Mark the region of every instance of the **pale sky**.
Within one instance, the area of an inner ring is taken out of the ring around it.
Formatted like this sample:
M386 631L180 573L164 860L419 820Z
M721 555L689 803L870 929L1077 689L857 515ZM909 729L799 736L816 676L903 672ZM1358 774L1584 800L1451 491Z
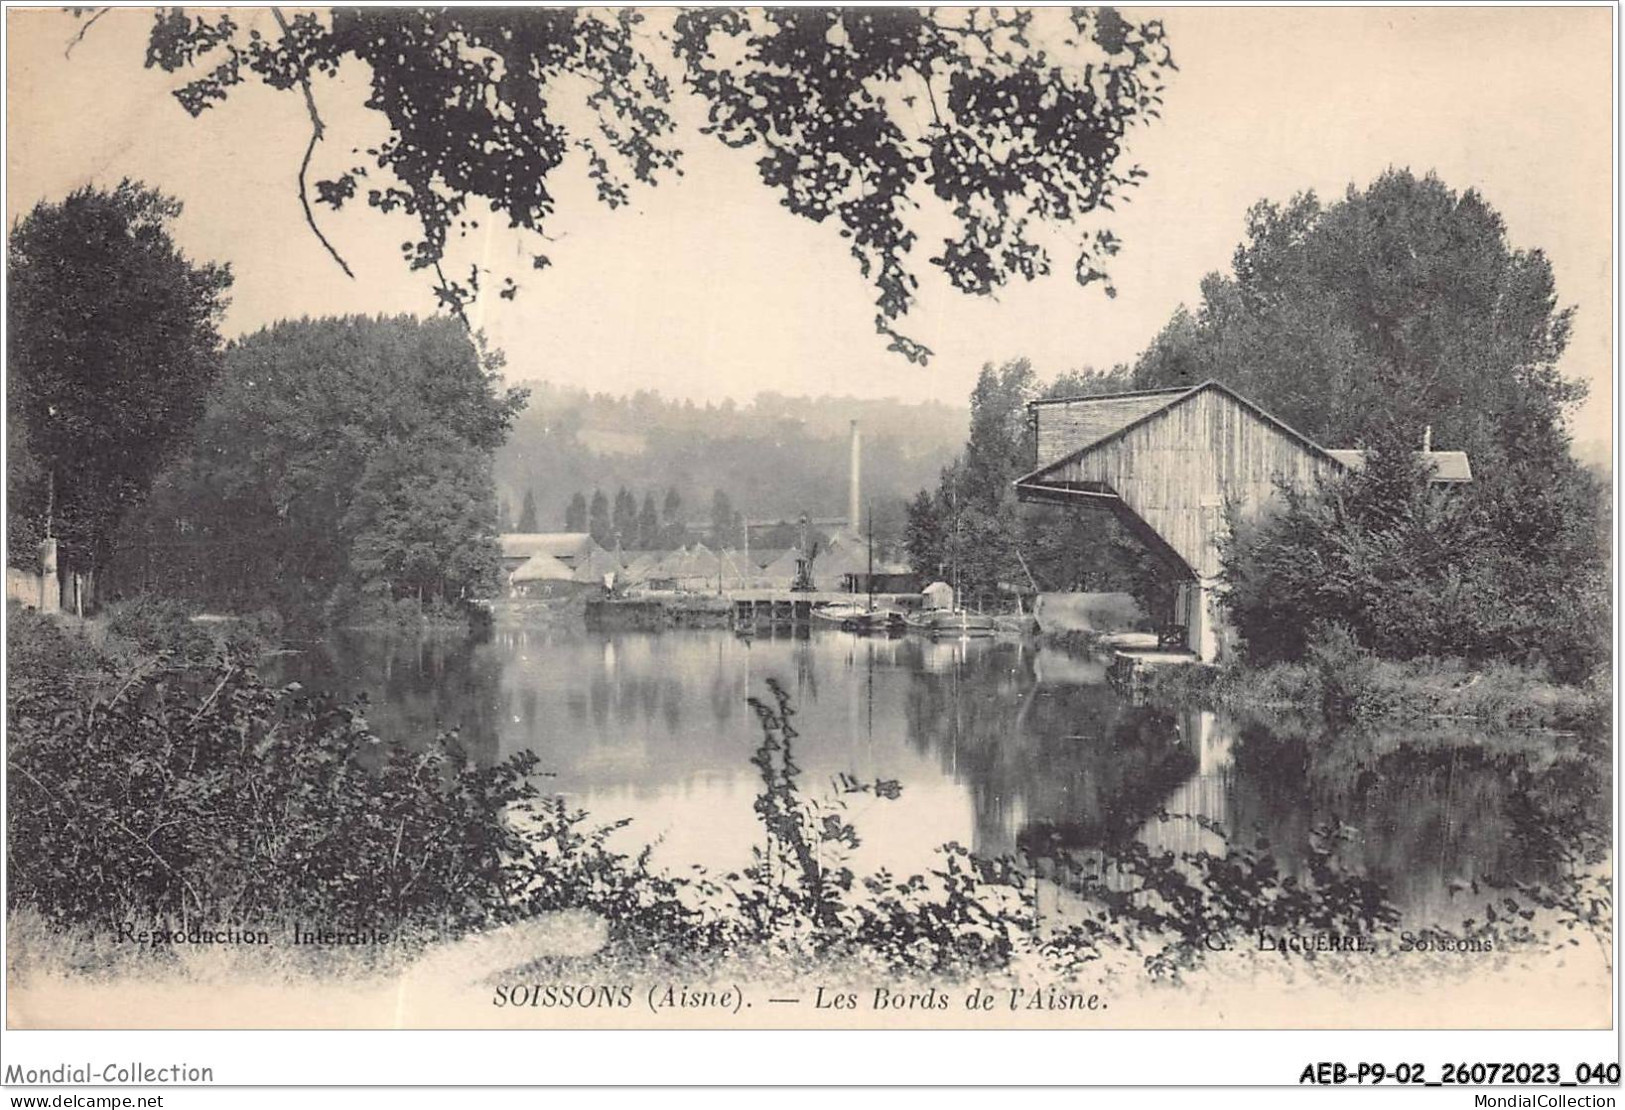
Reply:
M648 388L705 401L766 391L964 399L982 363L1027 355L1044 375L1133 359L1181 302L1195 306L1204 273L1227 268L1250 204L1312 188L1329 199L1393 166L1436 172L1454 189L1477 188L1505 218L1513 247L1544 249L1554 265L1561 302L1579 307L1564 372L1592 385L1574 429L1581 443L1608 439L1612 385L1612 153L1610 8L1125 8L1130 18L1163 18L1179 70L1171 75L1162 120L1132 135L1128 156L1151 176L1105 221L1126 244L1112 268L1118 298L1076 286L1063 255L1053 276L979 300L954 292L921 257L922 302L899 327L937 352L923 370L886 351L872 329L872 294L834 231L791 216L755 178L754 155L685 135L684 177L635 191L632 208L611 212L560 177L553 243L535 244L482 220L483 241L461 245L454 274L472 259L518 276L524 288L513 302L488 295L476 313L517 379L536 378L611 392ZM224 105L193 121L168 94L176 80L141 67L150 11L126 8L105 16L65 60L77 22L58 9L8 12L8 219L89 181L106 186L130 175L184 201L177 239L194 258L230 261L236 273L227 336L288 316L434 310L426 275L409 273L397 250L411 230L363 207L317 216L359 278L347 280L303 226L294 186L309 127L300 98L245 85ZM316 88L330 128L311 177L332 176L381 133L351 76ZM554 259L550 271L529 273L527 255L540 246Z

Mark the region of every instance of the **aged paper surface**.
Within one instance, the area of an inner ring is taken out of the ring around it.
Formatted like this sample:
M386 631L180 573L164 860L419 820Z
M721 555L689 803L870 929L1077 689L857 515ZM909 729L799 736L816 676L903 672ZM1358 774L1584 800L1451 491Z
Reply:
M245 724L222 707L258 705L239 662L221 666L171 720L155 678L179 656L142 646L59 720L122 753L130 813L82 801L112 796L31 757L53 734L9 675L7 1024L10 1029L1083 1029L1604 1029L1613 1023L1611 660L1586 679L1471 667L1424 676L1433 712L1345 727L1298 703L1146 699L1133 674L1165 657L1206 665L1230 650L1217 607L1218 546L1190 554L1165 489L1150 509L1069 457L1166 416L1176 441L1116 467L1207 449L1179 414L1210 404L1285 453L1340 473L1364 442L1310 442L1274 413L1334 392L1322 382L1249 399L1124 376L1126 399L1033 409L1038 464L998 473L1022 505L1113 498L1126 542L1171 555L1188 578L1163 599L1177 620L1071 618L1128 590L1093 564L1041 585L1021 550L973 596L976 549L1016 517L952 518L949 558L909 583L907 504L961 451L979 369L1027 358L1040 379L1133 364L1205 303L1204 275L1256 263L1298 232L1251 206L1315 193L1326 209L1382 180L1460 213L1489 205L1518 272L1550 264L1562 341L1539 370L1585 387L1564 402L1565 453L1612 482L1611 9L1127 8L1119 22L1036 8L1029 23L961 28L935 77L906 52L867 75L811 70L819 97L854 96L821 139L787 106L777 135L809 152L769 166L773 83L801 54L765 63L736 113L767 112L720 143L694 75L739 62L725 48L685 72L676 9L569 31L542 97L454 24L400 18L401 66L374 83L367 35L323 11L189 10L181 26L119 8L7 10L7 218L14 233L37 207L132 180L181 202L167 229L185 258L232 268L217 336L274 365L279 321L439 316L506 356L497 385L532 389L503 447L482 446L495 588L429 586L434 603L483 605L479 634L304 626L267 597L293 595L294 561L256 562L257 540L200 540L203 501L266 478L268 516L303 520L330 457L279 445L230 471L185 437L121 504L170 506L171 541L152 541L156 511L126 508L123 564L72 567L63 500L51 502L65 562L57 574L16 552L56 536L13 530L7 598L103 645L121 605L171 590L210 637L255 616L262 690L370 698L356 725L419 752L450 728L477 769L534 751L534 812L505 814L531 868L509 906L480 906L448 843L499 854L431 782L461 767L436 763L413 782L447 825L419 832L396 795L347 795L331 827L384 845L349 868L306 817L258 826L231 847L264 873L209 872L232 893L192 890L209 842L245 828L221 799L259 798L264 781L184 811L185 774L147 781L143 751L235 729L264 745L265 775L302 775L337 799L342 776L281 757L283 702ZM198 412L214 452L340 401L324 386L368 358L338 338L285 408L251 406L234 425ZM885 190L878 166L852 153L887 112L919 169L917 192L878 218L858 205ZM932 112L974 112L979 75L993 84L987 149L934 148ZM404 438L377 489L464 493ZM993 203L997 174L1038 176L1104 135L1104 163L1067 162L1036 211L1019 188ZM1445 465L1463 396L1422 393L1429 446ZM1352 240L1393 219L1431 245L1457 230L1372 201ZM1112 204L1046 225L1088 172L1115 179ZM652 82L670 79L672 132L640 147ZM891 57L845 27L807 39L803 51ZM1406 296L1448 315L1456 282L1436 271ZM468 199L436 232L419 223L429 195ZM1203 489L1195 511L1216 530L1232 488ZM421 615L427 594L400 577L380 595ZM988 170L955 212L950 166ZM1500 358L1489 339L1472 356L1415 345L1442 365ZM880 239L893 215L918 239L893 257ZM1022 86L1001 50L1046 58ZM559 149L506 135L545 118ZM171 856L173 825L216 824ZM105 412L135 412L109 369ZM928 581L941 577L951 599L934 627ZM327 531L361 530L359 499ZM8 345L8 398L19 396L19 355ZM298 436L343 439L321 416ZM1480 484L1506 455L1469 460ZM485 202L534 203L530 222ZM284 813L329 813L301 796ZM680 536L654 538L640 510ZM999 161L1028 142L1034 162Z

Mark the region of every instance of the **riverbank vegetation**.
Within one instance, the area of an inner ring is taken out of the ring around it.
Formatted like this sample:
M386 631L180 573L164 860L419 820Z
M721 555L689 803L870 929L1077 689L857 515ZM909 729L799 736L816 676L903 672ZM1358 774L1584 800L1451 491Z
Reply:
M1258 665L1237 661L1214 667L1173 667L1149 670L1144 679L1145 697L1153 704L1311 713L1322 719L1345 724L1452 722L1492 730L1605 731L1613 708L1609 675L1602 670L1582 684L1556 682L1543 670L1497 660L1475 665L1458 658L1384 659L1359 646L1344 628L1334 627L1310 641L1301 660Z
M157 191L127 180L111 191L83 188L57 204L41 202L12 229L7 242L14 295L8 299L9 558L14 566L38 573L43 539L53 538L59 568L76 577L75 599L86 609L143 597L231 615L271 610L290 625L467 626L470 600L493 595L499 578L493 459L526 395L499 386L501 359L452 319L350 317L281 322L224 345L217 329L232 279L229 267L191 262L175 248L168 232L181 206Z
M500 357L481 352L456 321L361 317L282 322L233 343L187 455L162 475L121 536L118 584L136 592L152 591L234 613L272 607L287 616L353 626L462 619L462 601L491 595L497 587L496 508L490 462L524 396L498 387Z
M1253 209L1230 276L1210 275L1196 314L1179 312L1134 369L1134 381L1147 388L1218 377L1324 446L1365 448L1365 467L1311 490L1284 491L1278 512L1236 526L1223 556L1227 605L1253 664L1302 661L1334 625L1363 650L1392 661L1452 656L1477 669L1509 663L1558 684L1582 683L1611 664L1608 527L1602 484L1572 457L1567 417L1585 389L1557 369L1572 328L1573 309L1560 309L1551 265L1539 250L1513 250L1501 217L1475 192L1458 193L1436 178L1395 170L1329 204L1310 193ZM1435 486L1423 446L1467 453L1473 480L1463 485Z

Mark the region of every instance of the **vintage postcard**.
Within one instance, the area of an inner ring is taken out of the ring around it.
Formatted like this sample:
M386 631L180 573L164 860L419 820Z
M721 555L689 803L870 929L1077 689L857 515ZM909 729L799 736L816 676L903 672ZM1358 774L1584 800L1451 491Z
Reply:
M1611 1029L1614 1023L1613 8L145 7L7 9L5 1017L9 1029ZM1387 1076L1401 1082L1618 1083L1618 1065L1527 1058Z

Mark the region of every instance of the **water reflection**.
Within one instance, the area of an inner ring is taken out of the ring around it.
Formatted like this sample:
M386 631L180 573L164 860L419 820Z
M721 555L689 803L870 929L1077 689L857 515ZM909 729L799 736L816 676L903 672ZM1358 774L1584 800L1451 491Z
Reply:
M847 812L864 837L855 863L909 872L930 866L936 845L955 840L983 854L1098 850L1132 837L1165 852L1224 851L1225 837L1265 841L1289 874L1306 871L1312 830L1339 821L1341 862L1382 882L1413 923L1448 923L1482 905L1482 884L1545 878L1566 846L1586 830L1604 827L1610 807L1607 742L1573 737L1489 738L1457 733L1332 735L1301 722L1247 720L1195 709L1172 712L1129 705L1109 691L1101 663L1010 641L871 640L834 632L744 640L719 632L594 634L548 629L498 632L487 642L349 635L280 662L281 677L370 698L369 720L381 734L420 739L456 727L475 758L490 761L529 747L552 777L543 784L605 820L632 816L636 841L657 840L656 859L669 866L743 867L760 835L752 808L757 782L749 759L761 736L745 700L776 677L794 700L803 783L814 795L830 792L835 775L898 779L905 788L896 802L858 795Z

